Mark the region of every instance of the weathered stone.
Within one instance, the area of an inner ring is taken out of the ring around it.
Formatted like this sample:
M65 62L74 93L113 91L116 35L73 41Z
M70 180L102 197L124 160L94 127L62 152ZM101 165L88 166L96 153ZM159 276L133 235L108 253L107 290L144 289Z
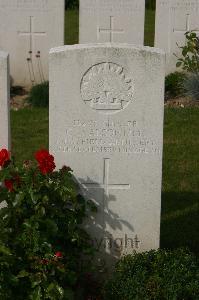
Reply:
M39 83L48 79L48 55L50 48L64 44L64 0L0 0L0 48L10 53L10 68L12 80L12 84L16 85L29 86L32 84Z
M9 80L8 59L8 54L2 51L0 51L0 149L4 148L9 149L10 147L10 107L9 103L10 97L9 88Z
M185 46L185 32L193 30L199 35L199 0L156 0L156 18L155 41L155 46L162 49L166 52L166 74L170 73L176 70L176 66L177 58L182 56L180 47Z
M93 239L110 263L112 257L117 258L126 253L131 253L135 250L140 251L159 248L161 192L163 128L164 93L164 54L159 50L152 48L120 44L98 44L96 45L82 45L68 46L51 49L50 56L50 150L55 156L57 167L60 168L64 165L68 165L74 170L74 174L80 183L85 195L95 200L98 207L98 212L87 226L87 230L92 233Z
M96 43L113 42L130 43L144 45L144 27L145 5L145 0L80 0L80 14L79 37L79 43Z

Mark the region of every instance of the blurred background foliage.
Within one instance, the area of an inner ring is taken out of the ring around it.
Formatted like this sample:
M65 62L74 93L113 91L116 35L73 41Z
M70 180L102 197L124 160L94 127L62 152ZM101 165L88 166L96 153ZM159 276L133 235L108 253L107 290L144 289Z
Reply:
M65 0L65 5L66 9L71 9L78 8L79 4L79 0Z
M156 6L156 0L146 0L146 8L148 9L155 10Z

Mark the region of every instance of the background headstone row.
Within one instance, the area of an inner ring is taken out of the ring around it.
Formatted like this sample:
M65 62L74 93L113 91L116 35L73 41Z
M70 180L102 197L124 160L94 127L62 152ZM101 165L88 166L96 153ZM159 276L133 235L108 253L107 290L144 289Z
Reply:
M9 53L10 57L10 64L11 84L15 85L30 86L41 82L48 79L48 53L51 47L64 45L64 23L65 1L63 0L0 0L0 49ZM102 43L106 42L127 43L139 45L143 45L144 41L145 5L145 0L80 0L79 17L79 43ZM156 7L155 47L162 49L167 53L166 73L174 72L177 58L173 54L179 55L179 50L178 46L182 46L185 42L184 32L191 30L199 32L199 0L156 0Z

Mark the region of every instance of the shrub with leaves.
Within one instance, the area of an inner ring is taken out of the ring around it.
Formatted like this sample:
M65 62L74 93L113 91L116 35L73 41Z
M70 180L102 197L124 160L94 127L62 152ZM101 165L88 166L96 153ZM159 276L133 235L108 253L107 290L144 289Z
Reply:
M49 82L47 81L33 86L32 87L30 91L27 99L30 104L34 107L48 107L49 105Z
M189 32L186 32L185 35L186 39L186 43L185 46L181 47L178 47L181 49L182 53L182 57L178 58L178 61L176 65L177 67L181 67L182 69L186 71L195 73L199 72L199 38L195 32L193 31Z
M171 299L188 300L197 300L199 296L199 264L198 259L187 250L178 249L173 251L160 250L156 251L151 251L139 254L131 255L126 256L117 263L115 272L104 288L105 300L166 300Z
M166 76L165 81L165 90L167 97L174 97L182 95L184 92L184 81L186 77L186 76L184 73L180 72L173 72L175 73L170 73L170 74Z
M90 201L84 199L78 192L78 186L73 177L70 167L65 166L58 171L55 171L54 157L49 154L47 150L41 150L36 153L34 161L26 161L20 168L16 165L10 154L6 149L1 149L0 157L0 205L4 207L0 210L0 299L19 300L67 299L70 300L75 299L75 295L81 285L85 272L90 271L93 252L92 244L88 235L82 228L82 224L85 219L88 212L95 210L94 204Z
M188 75L184 82L184 88L186 95L190 96L193 100L199 101L199 73L192 73Z

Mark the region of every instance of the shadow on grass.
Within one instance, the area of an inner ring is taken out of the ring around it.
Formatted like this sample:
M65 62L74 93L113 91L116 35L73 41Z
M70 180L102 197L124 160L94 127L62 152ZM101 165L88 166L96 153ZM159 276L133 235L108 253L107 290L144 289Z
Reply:
M162 207L161 230L161 248L171 249L179 247L187 247L193 252L197 255L199 255L199 193L187 192L182 193L172 192L164 192L162 196Z

